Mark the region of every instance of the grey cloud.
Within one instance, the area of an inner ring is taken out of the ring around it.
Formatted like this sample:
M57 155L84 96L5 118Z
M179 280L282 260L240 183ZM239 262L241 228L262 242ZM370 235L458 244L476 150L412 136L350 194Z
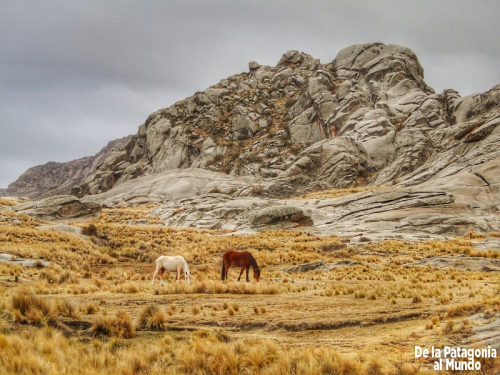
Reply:
M500 51L497 40L500 30L498 19L500 6L497 1L425 1L412 2L390 1L165 1L161 2L113 1L46 1L4 1L0 6L0 158L0 188L5 186L30 166L51 161L66 161L95 153L110 140L135 132L138 126L151 112L171 104L228 76L247 70L249 61L255 60L273 66L288 49L300 49L325 62L332 61L340 49L353 44L377 41L404 45L414 50L424 67L427 83L439 92L446 88L455 88L463 95L487 90L500 81Z

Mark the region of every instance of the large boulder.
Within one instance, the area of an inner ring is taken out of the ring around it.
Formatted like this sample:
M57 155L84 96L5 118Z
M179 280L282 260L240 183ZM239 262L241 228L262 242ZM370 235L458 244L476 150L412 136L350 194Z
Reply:
M353 45L340 50L333 62L333 66L339 76L350 78L356 78L359 72L364 65L378 56L383 46L383 43L367 43L365 44Z
M232 130L234 139L239 140L244 140L252 137L257 131L259 127L251 120L249 116L241 116L233 119L232 125Z
M45 220L53 220L70 219L84 217L90 217L98 215L101 210L101 205L93 202L83 202L74 196L64 195L62 196L55 196L38 201L17 205L12 207L12 210L19 213L23 213L33 217Z
M289 128L292 142L308 146L326 138L323 130L320 124L317 114L312 107L303 112L293 120L290 124Z
M258 69L261 65L257 62L256 61L252 61L250 62L249 63L249 69L250 71L254 71Z
M326 268L326 265L324 261L320 260L318 261L312 262L304 264L302 264L298 266L290 268L287 269L286 272L290 273L307 272L313 270Z
M277 205L263 208L256 212L253 216L252 220L252 224L259 226L274 224L281 222L290 222L305 223L308 225L312 225L312 221L310 217L305 214L303 210L297 207L284 205Z
M318 68L320 64L319 65L319 60L315 59L311 56L305 53L300 52L296 50L290 50L284 54L276 66L300 67L304 69L314 70Z

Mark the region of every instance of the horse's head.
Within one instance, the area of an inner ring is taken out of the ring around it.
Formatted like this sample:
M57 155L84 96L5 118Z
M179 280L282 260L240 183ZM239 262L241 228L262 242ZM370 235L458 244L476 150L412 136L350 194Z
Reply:
M264 266L260 268L258 267L254 268L254 272L253 277L254 278L256 282L258 282L260 278L261 270L266 266Z
M254 272L253 274L253 278L254 278L256 282L258 282L260 278L260 269L257 268Z
M190 284L191 276L191 272L189 270L185 270L185 279L187 284Z

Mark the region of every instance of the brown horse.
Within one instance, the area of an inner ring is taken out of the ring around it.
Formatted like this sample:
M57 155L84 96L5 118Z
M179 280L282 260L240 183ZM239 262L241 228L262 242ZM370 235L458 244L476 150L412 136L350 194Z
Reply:
M239 281L244 270L246 269L246 281L249 282L249 268L252 267L253 271L253 277L258 283L260 276L260 270L255 259L250 252L247 251L241 252L230 250L223 253L223 259L221 279L226 281L228 278L228 271L231 265L238 267L242 267L239 275L238 280Z

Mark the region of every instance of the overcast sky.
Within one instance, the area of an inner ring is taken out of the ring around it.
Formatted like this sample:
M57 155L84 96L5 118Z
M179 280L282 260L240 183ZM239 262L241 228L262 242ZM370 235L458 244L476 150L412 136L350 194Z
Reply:
M352 1L249 1L102 1L41 1L1 0L0 9L0 187L5 187L30 167L52 161L61 162L95 154L111 140L134 133L151 112L168 106L231 75L248 70L248 62L252 60L274 67L286 50L296 49L310 54L324 63L332 61L339 50L350 45L375 41L404 45L416 53L424 69L426 82L438 92L446 88L454 88L464 95L485 91L500 82L500 1L442 1Z

